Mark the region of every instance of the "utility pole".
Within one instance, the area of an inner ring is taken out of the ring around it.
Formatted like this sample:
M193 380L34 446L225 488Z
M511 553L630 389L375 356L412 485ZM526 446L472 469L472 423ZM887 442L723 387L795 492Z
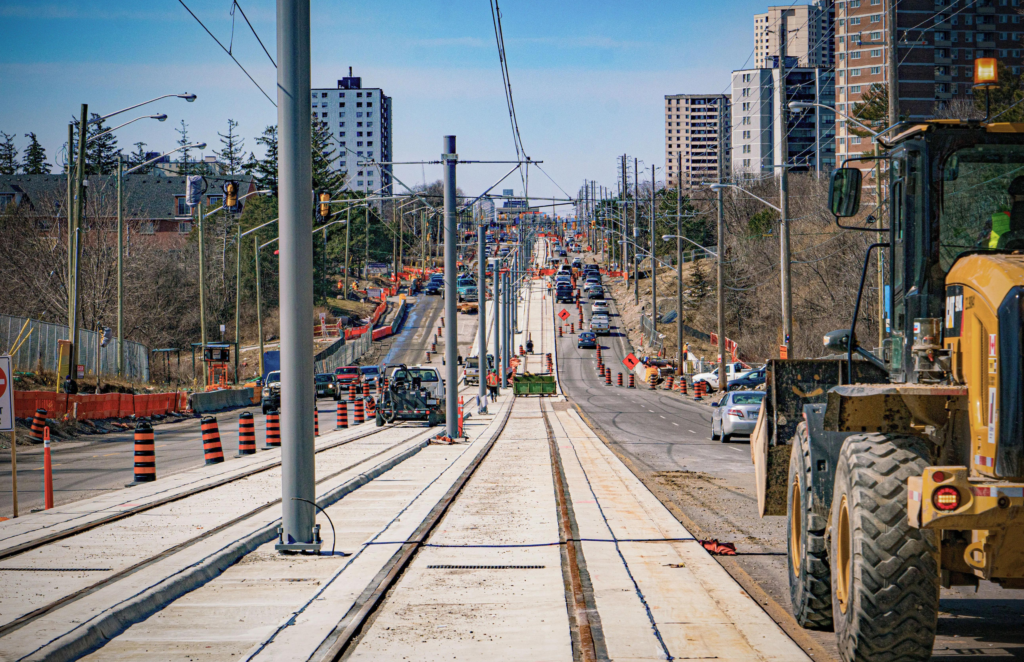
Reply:
M446 435L453 440L458 436L457 344L458 340L457 301L457 256L456 173L457 160L456 135L444 136L442 159L444 166L444 257L445 351Z
M620 245L620 269L624 270L628 272L628 246L626 240L628 221L628 193L626 168L627 168L626 162L627 156L623 154L621 162L621 168L622 178L620 190L620 196L623 203L621 210L621 216L622 230L619 241L621 241ZM632 275L635 280L636 275L634 271Z
M235 384L241 383L238 366L239 356L241 350L240 331L240 263L242 249L241 242L241 224L239 219L236 228L236 270L235 323L234 338L236 346L235 349Z
M117 195L117 294L118 298L117 309L117 373L119 377L123 377L124 363L124 330L123 326L124 316L123 304L124 300L123 283L123 260L124 228L123 205L123 178L122 155L118 152L117 161L116 183Z
M425 270L427 263L427 255L426 255L429 244L428 240L426 216L425 212L421 207L421 270Z
M899 108L898 57L899 53L898 42L897 17L896 6L900 0L890 0L887 10L888 34L889 47L887 52L888 62L888 122L891 127L899 121Z
M313 318L312 183L310 85L310 0L277 0L277 17L279 162L279 204L280 298L288 304L281 307L280 324L282 475L282 518L281 537L275 549L284 552L319 552L321 543L315 528L315 475L313 413L316 405L312 356Z
M485 254L486 250L485 233L483 219L480 217L477 227L478 298L478 364L479 368L478 401L478 414L487 414L487 389L486 385L487 369L486 288L486 265Z
M71 327L73 323L74 293L72 285L74 280L74 261L75 213L74 209L75 203L75 185L76 179L74 149L74 124L69 122L68 126L67 192L67 201L66 205L68 237L67 300L68 327ZM62 388L59 383L58 389Z
M656 245L656 180L655 165L651 165L652 175L651 212L650 227L651 241L652 297L652 340L657 336L657 274Z
M493 329L491 334L493 346L493 355L495 363L495 367L500 373L501 367L500 334L500 324L501 310L499 288L499 260L493 258L489 260L492 272L491 278L493 307L492 318ZM504 383L499 380L500 385Z
M786 357L790 359L789 353L792 330L792 311L790 245L788 214L788 113L786 87L786 72L785 63L788 34L786 15L787 10L783 10L780 23L779 91L780 145L780 166L781 170L780 181L780 226L781 258L780 262L783 327L783 345L786 350ZM724 108L719 118L720 130L724 115ZM719 153L722 151L720 139ZM722 257L720 253L719 261L721 265Z
M254 235L253 240L254 244L255 266L257 302L257 316L259 355L259 377L262 378L264 374L264 337L262 331L261 287L261 281L259 255L259 243L258 236Z
M682 152L677 149L677 184L676 188L677 216L676 238L677 242L677 314L676 318L677 326L677 375L683 375L683 363L685 358L683 349L682 296L683 285L682 278L682 229L681 216L682 197L681 188Z
M723 138L725 113L725 98L720 98L718 104L718 169L717 210L717 312L719 367L719 388L722 393L728 393L728 373L726 367L725 339L724 264L724 235L725 231L724 212L724 181L724 142Z
M81 228L85 210L84 180L86 163L85 150L87 139L88 105L82 103L75 174L74 227L74 247L72 253L72 276L71 280L73 291L71 311L70 334L71 346L69 372L72 380L76 380L79 355L78 330L80 325L79 312L80 301L79 278L80 268L79 264L81 252Z
M350 259L350 244L351 216L352 206L349 204L347 211L346 231L345 240L345 254L344 267L343 288L342 299L347 301L348 297L349 287Z
M199 299L201 335L201 353L202 362L205 362L205 351L207 344L207 330L205 308L205 235L202 198L201 196L197 206L198 216L198 240L199 262ZM207 372L204 365L202 372L202 385L204 389L208 386L207 379Z
M368 205L364 211L364 217L365 221L364 226L364 271L363 278L369 280L368 263L369 265L368 254L370 219L370 215L372 208Z
M633 260L634 282L634 291L635 305L639 306L639 289L638 266L638 220L637 216L639 204L639 192L638 183L639 179L638 166L638 159L634 158L634 193L633 216Z

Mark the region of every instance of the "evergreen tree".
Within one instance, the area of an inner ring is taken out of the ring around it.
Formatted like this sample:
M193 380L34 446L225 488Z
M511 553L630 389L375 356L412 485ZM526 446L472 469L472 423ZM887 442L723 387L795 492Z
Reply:
M136 151L128 155L127 162L125 168L126 170L142 164L148 160L146 157L146 143L140 141L140 142L135 143ZM152 171L152 165L134 171L138 174L146 174Z
M314 119L312 126L312 161L313 187L314 191L325 191L331 194L332 199L336 198L344 186L345 178L335 167L335 163L338 158L337 151L333 147L330 129L326 122Z
M178 174L183 175L200 174L194 171L198 168L191 158L191 149L181 149L179 152L179 163ZM187 124L182 118L180 123L180 127L176 129L180 137L176 144L183 147L191 143L188 135Z
M888 123L888 86L881 83L874 83L862 96L862 100L852 105L850 116L857 119L863 123L873 127L878 131ZM862 137L871 137L870 133L852 123L848 122L848 129L852 134Z
M16 174L19 168L18 157L18 151L13 140L15 136L0 131L0 174L5 175L11 175Z
M278 142L276 125L271 125L266 127L262 135L256 138L256 142L265 148L265 156L261 159L257 159L251 152L249 159L243 168L244 173L254 176L258 189L268 190L276 190L278 185Z
M235 129L240 125L232 119L228 119L228 127L227 134L222 134L218 132L223 147L220 151L216 153L220 160L225 165L227 175L235 175L243 172L244 144L244 140L235 133Z
M51 170L51 166L47 163L45 151L41 144L38 142L36 134L33 131L24 135L30 139L30 143L26 150L22 169L25 174L49 174Z
M114 173L116 169L117 157L120 151L117 145L117 140L112 132L101 136L98 134L105 133L108 129L103 121L98 121L99 115L92 114L93 120L87 128L88 141L86 147L87 173L105 175Z

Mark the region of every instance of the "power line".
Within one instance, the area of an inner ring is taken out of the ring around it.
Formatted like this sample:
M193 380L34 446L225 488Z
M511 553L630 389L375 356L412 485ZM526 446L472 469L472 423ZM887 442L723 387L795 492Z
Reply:
M526 154L522 143L515 110L504 44L500 8L497 0L491 0L492 21L494 28L506 101L509 113L515 149L519 160L523 160ZM524 187L524 195L526 186L526 172L519 170Z
M277 105L254 79L234 56L229 49L222 44L182 0L178 0L179 2L207 33L231 58L249 79L276 108Z
M237 7L255 37L275 68L277 67L276 63L267 49L249 20L245 14L240 4L235 0L233 4L232 11Z

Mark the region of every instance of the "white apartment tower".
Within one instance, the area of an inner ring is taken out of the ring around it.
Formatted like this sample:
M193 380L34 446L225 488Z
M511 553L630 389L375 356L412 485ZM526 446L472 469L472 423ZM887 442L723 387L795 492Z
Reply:
M690 94L666 95L665 117L666 145L665 157L667 186L674 187L680 183L685 188L698 186L703 182L717 181L719 175L719 145L721 140L722 158L722 177L728 177L730 160L730 96L719 94L702 95ZM681 158L681 171L679 164Z
M773 64L772 60L779 55L779 34L782 29L787 30L786 54L792 61L792 66L830 68L834 66L834 3L830 1L816 0L808 5L793 5L769 7L767 12L754 15L754 69L770 68Z
M311 90L311 102L312 118L326 123L330 130L336 153L335 168L346 175L345 190L369 193L380 191L390 194L392 181L390 165L371 165L367 162L379 163L392 161L392 130L391 99L379 88L362 88L360 77L353 77L351 66L348 76L338 81L337 88L317 88Z

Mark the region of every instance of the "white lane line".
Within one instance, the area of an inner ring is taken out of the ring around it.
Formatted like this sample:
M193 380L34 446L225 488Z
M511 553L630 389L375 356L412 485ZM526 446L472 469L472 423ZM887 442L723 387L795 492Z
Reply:
M659 414L660 418L665 419L665 416L661 415L660 416Z
M678 427L678 423L674 422L672 422L672 424Z
M698 434L695 431L691 430L688 431L693 434Z

